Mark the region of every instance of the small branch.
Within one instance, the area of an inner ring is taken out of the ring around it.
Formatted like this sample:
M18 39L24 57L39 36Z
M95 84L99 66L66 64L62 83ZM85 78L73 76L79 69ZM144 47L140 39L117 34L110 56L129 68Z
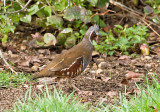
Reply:
M114 12L115 14L115 11L109 10L106 11L102 13L96 13L91 16L91 18L97 15L103 16L109 12Z
M4 0L4 12L6 13L6 5L6 1ZM6 14L5 15L5 26L7 22L7 14Z
M23 8L19 10L12 12L8 12L0 13L0 15L9 14L13 14L18 13L24 10L29 4L32 0L29 0ZM6 0L4 0L4 1L5 1Z
M17 75L18 73L14 70L12 68L5 59L0 49L0 57L2 58L4 62L9 68L13 73Z
M160 35L150 26L151 25L146 22L147 21L142 20L152 31L160 37Z
M21 7L22 9L23 7L23 5L17 0L16 1Z

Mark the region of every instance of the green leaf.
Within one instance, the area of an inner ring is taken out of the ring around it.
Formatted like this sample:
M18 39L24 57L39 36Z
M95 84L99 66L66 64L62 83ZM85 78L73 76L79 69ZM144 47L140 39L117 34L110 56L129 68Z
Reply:
M109 2L109 0L98 0L97 5L99 6L97 7L101 7L100 8L105 6L107 2L108 4Z
M68 4L68 0L60 0L62 1L58 2L54 5L56 7L54 9L57 11L64 11Z
M10 26L9 29L13 34L16 27L14 26Z
M123 27L120 25L115 25L115 27L120 29L123 30Z
M54 45L58 42L57 41L54 35L50 33L45 33L43 38L45 43L46 43L47 46Z
M4 34L2 40L1 39L2 43L6 43L7 41L8 35L6 34Z
M63 33L68 33L73 32L73 29L71 28L65 28L60 32Z
M107 32L106 34L104 31L99 31L99 32L103 38L103 36L107 36Z
M97 44L95 40L93 40L92 43L95 47Z
M93 6L97 6L96 5L98 1L99 0L86 0L89 2L91 2L89 3Z
M101 27L106 27L106 25L103 20L100 19L98 15L97 15L93 17L92 17L91 21L97 24Z
M29 10L28 15L32 15L36 14L36 13L39 9L38 5L36 4L32 6Z
M113 55L115 51L113 50L114 51L109 51L108 53L111 57Z
M73 21L75 19L80 19L84 22L86 23L90 21L91 17L90 19L91 14L88 12L90 11L88 11L83 7L81 8L77 6L73 6L75 7L71 7L67 9L64 13L64 18L70 21Z
M52 16L52 11L51 7L47 6L44 8L44 12L46 16Z
M73 35L70 36L70 38L69 36L65 42L65 46L66 48L70 48L74 46L76 42L76 37Z
M62 28L63 22L62 18L54 15L54 16L47 17L47 21L46 24L47 26L51 25L53 27Z
M31 23L31 15L25 15L24 17L20 18L21 21L27 23Z

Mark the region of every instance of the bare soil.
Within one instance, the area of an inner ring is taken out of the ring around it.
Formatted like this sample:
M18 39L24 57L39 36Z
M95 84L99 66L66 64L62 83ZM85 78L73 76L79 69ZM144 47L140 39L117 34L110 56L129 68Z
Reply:
M137 89L136 85L133 83L137 82L138 84L142 83L145 79L146 78L135 78L131 80L127 80L127 82L123 82L125 78L125 75L130 71L147 75L150 71L151 73L155 72L155 74L159 74L160 72L160 63L159 65L160 56L156 55L144 56L140 56L136 58L121 58L118 56L111 56L101 55L97 54L99 55L93 55L93 59L90 63L89 65L83 73L79 76L75 78L74 79L74 83L80 90L85 91L84 93L76 92L75 91L75 95L79 95L79 99L84 103L88 102L92 104L91 105L95 106L99 102L103 101L108 104L113 103L113 102L115 98L119 99L119 92L125 93L125 84L127 89L127 94L134 94ZM0 111L2 111L7 110L12 108L17 99L23 99L27 90L27 88L28 90L31 84L32 87L32 93L40 93L38 87L43 86L42 88L45 91L42 80L38 82L32 81L26 83L26 85L21 85L16 88L0 88ZM49 57L44 60L39 62L40 64L39 68L40 67L49 63L52 59L51 57L55 55L55 53L50 53L43 57L43 59L48 56ZM74 89L67 86L65 81L64 80L61 84L63 88L64 89L62 89L65 94L70 94L73 90ZM48 81L48 87L52 92L55 85L57 88L57 83L44 79L44 80ZM21 71L25 71L25 69L27 74L29 70L34 73L31 69L33 65L33 64L26 67L25 67L21 65ZM36 58L40 60L42 59L40 58ZM50 61L45 61L48 60Z

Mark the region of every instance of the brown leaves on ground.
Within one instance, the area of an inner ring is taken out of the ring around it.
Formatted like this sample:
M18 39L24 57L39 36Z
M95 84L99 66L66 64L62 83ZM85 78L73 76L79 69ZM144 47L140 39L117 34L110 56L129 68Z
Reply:
M143 76L145 75L141 73L137 73L130 71L126 74L125 78L128 80L130 80L134 78L140 78L138 77Z

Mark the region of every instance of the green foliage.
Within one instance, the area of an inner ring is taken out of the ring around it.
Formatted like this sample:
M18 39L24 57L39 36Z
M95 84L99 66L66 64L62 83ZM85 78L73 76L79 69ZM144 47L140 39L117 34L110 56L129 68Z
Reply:
M75 94L71 93L70 95L64 95L61 91L57 91L55 87L53 93L49 92L48 88L46 86L46 91L42 91L41 89L42 95L36 94L36 98L34 100L31 96L31 89L27 91L25 96L24 99L20 100L14 106L13 110L10 111L13 112L45 112L88 112L86 104L81 104L81 102L77 100L77 97L72 96Z
M119 50L122 52L120 53L128 54L129 49L130 50L135 50L138 45L138 44L147 42L146 41L146 37L148 37L147 31L149 30L144 26L135 26L128 28L123 28L123 27L119 25L115 25L115 28L112 30L118 35L117 39L113 34L112 31L110 31L106 34L105 32L102 32L102 37L106 37L104 36L108 37L103 39L105 40L101 42L101 45L99 45L95 42L92 43L95 45L96 49L102 53L106 53L110 55L113 55L115 51L115 50Z
M86 27L81 27L85 22L85 24L90 22L98 24L99 16L95 16L92 20L91 16L94 13L90 10L96 7L98 3L98 7L103 5L108 1L104 0L100 1L96 0L86 0L88 1L82 0L71 0L73 1L67 0L53 0L55 1L50 0L48 1L36 0L31 3L23 10L17 13L0 15L0 34L2 42L7 42L8 34L10 32L14 33L14 31L21 21L22 22L26 23L32 26L40 27L45 28L51 28L58 29L60 33L62 31L64 27L67 28L74 28L74 29L76 33L71 32L72 37L74 37L74 39L67 39L70 40L75 40L80 38L83 37L86 30ZM22 5L23 7L26 5L26 1L19 0L18 2L13 0L14 1L5 1L6 3L6 7L4 7L3 3L4 2L0 3L0 13L4 13L6 8L6 12L14 12L22 9ZM103 28L105 24L102 19L101 21L100 19L100 23ZM38 43L42 45L44 44ZM68 26L68 27L65 26L69 25ZM80 34L79 32L80 29Z
M4 71L0 72L0 88L5 87L11 87L9 86L13 87L18 86L20 84L24 85L23 84L30 80L31 76L32 75L28 75L20 74L18 75L6 73L7 72Z
M154 16L152 20L154 20L152 21L158 24L160 23L160 16L159 18L160 10L160 0L153 0L155 1L151 0L146 0L146 3L151 5L152 7L152 9L149 9L145 8L144 10L146 14L146 9L148 13L150 10L153 10Z

